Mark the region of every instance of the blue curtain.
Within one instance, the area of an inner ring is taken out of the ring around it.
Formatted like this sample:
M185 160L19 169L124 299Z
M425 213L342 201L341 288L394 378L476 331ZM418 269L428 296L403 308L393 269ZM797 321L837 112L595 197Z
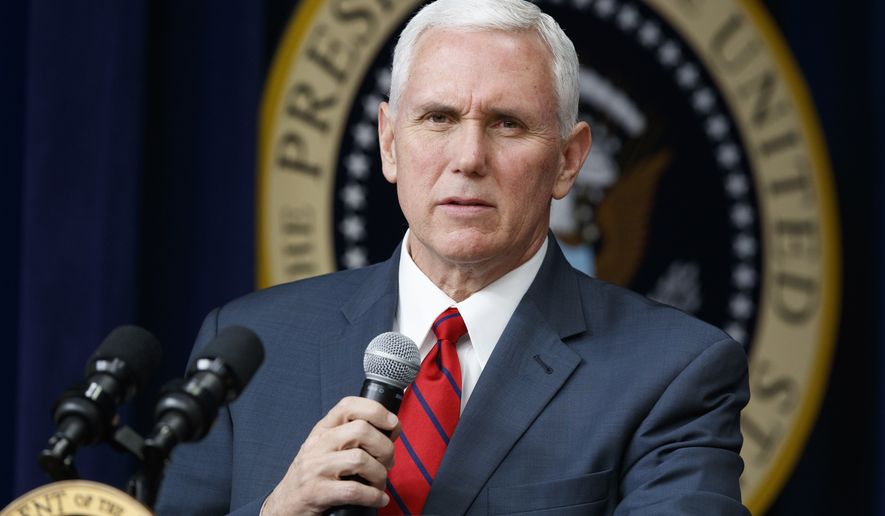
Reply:
M36 473L33 456L52 427L46 424L46 409L59 391L58 380L72 381L78 372L72 364L83 364L90 349L112 325L135 319L135 301L130 294L136 285L137 240L133 228L138 225L142 100L146 20L142 1L126 5L110 2L80 4L37 2L29 4L26 40L27 53L22 147L19 336L15 472L18 487L26 487L18 479L33 479ZM106 458L99 463L85 461L83 475L98 474ZM106 474L123 474L122 465L116 464Z
M253 289L254 149L257 110L267 56L262 2L104 0L80 2L35 0L5 4L0 12L2 112L0 118L4 245L2 276L2 321L7 333L2 373L4 404L14 415L0 430L0 506L29 489L48 482L34 460L54 430L49 414L55 398L66 388L79 382L88 357L112 327L133 322L151 329L164 344L164 364L148 394L123 416L138 430L147 431L158 384L182 374L190 343L204 314L215 305ZM81 476L120 486L132 468L125 458L101 447L78 452L77 461Z
M0 400L13 417L0 427L0 507L27 490L49 481L34 461L54 429L49 415L54 398L81 379L86 358L113 327L126 323L142 324L161 338L165 359L154 383L123 416L136 430L147 431L158 385L182 374L190 344L206 311L254 288L254 203L256 119L265 74L277 40L297 0L161 0L93 1L32 0L0 5L0 222L4 239L0 262L0 325L5 331L4 360L0 360ZM885 210L875 201L885 193L885 7L882 2L832 2L824 0L769 0L764 2L781 28L804 73L824 126L837 183L845 256L844 312L830 385L819 420L798 467L769 514L885 514L885 324L882 317L885 262L885 237ZM83 477L121 486L132 467L124 458L100 446L77 454Z

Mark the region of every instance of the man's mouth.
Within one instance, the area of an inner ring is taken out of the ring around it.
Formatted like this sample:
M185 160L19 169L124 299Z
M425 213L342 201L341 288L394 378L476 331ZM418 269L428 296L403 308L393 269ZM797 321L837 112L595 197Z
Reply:
M463 216L470 217L483 215L489 212L494 206L490 203L482 199L477 198L459 197L445 198L438 206L451 216Z
M475 198L471 198L454 197L445 199L439 204L444 205L453 206L476 207L491 207L491 204L481 199Z

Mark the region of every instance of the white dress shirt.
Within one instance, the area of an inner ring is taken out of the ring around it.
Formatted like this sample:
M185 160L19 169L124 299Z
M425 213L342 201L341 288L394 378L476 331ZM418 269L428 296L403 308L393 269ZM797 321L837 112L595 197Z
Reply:
M462 413L479 378L500 337L519 303L535 278L545 256L548 244L546 238L540 248L529 260L458 304L435 285L416 265L410 255L408 247L409 231L403 241L398 273L399 283L399 299L393 330L406 335L418 344L422 362L437 341L430 328L438 315L449 307L457 307L467 327L468 335L459 340L457 347L462 376L462 388L461 409Z

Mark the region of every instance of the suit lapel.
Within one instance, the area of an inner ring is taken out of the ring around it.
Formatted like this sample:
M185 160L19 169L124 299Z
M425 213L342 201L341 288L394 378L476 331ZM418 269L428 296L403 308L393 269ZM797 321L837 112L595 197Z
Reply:
M399 247L390 259L370 269L366 278L350 298L340 309L346 321L340 333L331 337L323 349L321 383L323 415L343 397L358 395L365 376L363 365L363 358L366 347L373 338L379 334L391 330L397 308Z
M467 510L488 479L519 438L543 410L581 361L580 356L562 342L564 338L587 330L582 314L581 299L574 274L552 237L547 255L535 280L512 316L476 386L453 436L434 482L424 510L427 514L461 514Z

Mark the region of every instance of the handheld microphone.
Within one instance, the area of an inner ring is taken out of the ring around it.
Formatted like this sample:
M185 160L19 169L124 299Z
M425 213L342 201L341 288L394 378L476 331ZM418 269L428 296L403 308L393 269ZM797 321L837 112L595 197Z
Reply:
M420 368L420 357L417 346L411 339L399 333L393 332L386 332L375 337L368 345L363 360L366 377L360 393L360 397L371 399L380 403L389 411L396 414L401 404L405 388L414 381Z
M67 391L57 400L53 410L53 418L59 430L50 438L47 448L40 453L37 463L55 480L74 479L78 476L73 464L73 453L81 446L93 444L110 439L115 425L116 408L134 396L135 392L146 384L150 374L159 364L161 357L161 348L157 339L145 329L135 326L122 326L113 330L88 360L84 375L87 380L83 386Z
M404 391L417 377L421 364L418 348L414 341L404 335L394 332L386 332L375 337L368 345L364 355L364 368L366 375L359 397L371 399L380 403L390 412L397 414L403 398ZM374 514L369 508L358 506L343 506L330 509L326 514L330 516L352 516Z
M264 359L264 349L258 336L249 329L238 326L231 326L223 329L198 355L189 369L185 379L171 382L164 387L155 410L157 422L151 434L144 442L143 452L146 461L158 468L168 457L172 450L178 443L200 440L208 433L220 407L234 400L246 386Z

